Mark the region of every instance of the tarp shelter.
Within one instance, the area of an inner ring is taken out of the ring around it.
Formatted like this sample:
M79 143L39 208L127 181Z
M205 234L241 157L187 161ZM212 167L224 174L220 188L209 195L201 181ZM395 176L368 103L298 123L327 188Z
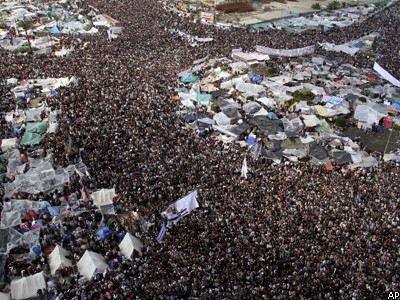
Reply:
M86 250L84 254L79 261L78 260L77 266L79 273L87 279L90 280L94 275L98 273L102 273L106 270L108 266L105 262L105 260L103 256L97 253L90 251Z
M64 249L58 245L57 245L48 257L49 265L50 265L51 273L53 276L55 274L57 270L67 267L72 266L72 264L70 260L65 257L68 256L68 252Z
M38 289L46 289L46 282L44 276L42 272L36 274L18 279L13 280L11 283L11 290L12 298L17 300L24 299L36 296Z
M93 201L94 205L100 208L101 206L106 205L113 204L113 202L112 201L115 195L115 190L114 188L112 189L102 189L91 194L91 196L93 199Z
M97 236L101 239L107 239L111 236L112 232L111 230L105 227L97 231L96 236Z
M21 140L21 144L24 145L34 145L38 144L42 141L44 137L44 133L46 132L47 128L47 122L37 122L33 123L28 123L25 128L26 128L24 135Z
M125 236L124 238L119 245L119 247L122 253L126 258L130 258L134 252L135 250L140 253L141 256L142 252L143 245L141 241L128 232Z

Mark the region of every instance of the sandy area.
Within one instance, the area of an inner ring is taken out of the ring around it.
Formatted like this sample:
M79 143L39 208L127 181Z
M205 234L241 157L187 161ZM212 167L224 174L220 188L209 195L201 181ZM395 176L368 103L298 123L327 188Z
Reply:
M268 4L262 5L270 8L270 11L264 11L260 5L260 10L245 14L233 14L222 16L220 17L225 21L235 21L239 18L241 23L245 25L258 23L267 20L291 16L294 13L303 13L315 11L310 7L315 3L319 3L322 9L326 8L327 4L333 0L298 0L298 2L287 1L286 3L272 2ZM361 4L378 2L375 0L359 0L355 2L357 2ZM350 2L354 3L355 1L339 1L348 3Z

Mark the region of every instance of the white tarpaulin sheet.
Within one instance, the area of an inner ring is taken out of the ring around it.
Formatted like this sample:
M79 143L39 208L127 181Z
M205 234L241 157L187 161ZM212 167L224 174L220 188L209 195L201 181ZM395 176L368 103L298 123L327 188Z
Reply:
M98 273L102 273L106 270L108 266L105 262L105 260L103 256L97 253L90 251L86 250L84 254L80 260L78 261L77 266L79 273L87 279L90 280L93 276L94 275Z
M373 68L375 71L379 73L382 77L390 82L394 85L398 87L400 87L400 81L394 77L377 63L378 62L375 62Z
M302 56L313 54L315 50L315 46L313 44L312 46L302 47L304 48L290 49L275 49L262 46L256 46L256 51L271 56L293 57Z
M195 40L199 42L209 42L213 41L213 38L200 38L196 36L195 38L194 36L194 40Z
M9 149L11 148L15 148L16 142L17 142L17 138L13 138L9 139L3 139L1 142L1 149L4 153L5 152Z
M11 290L12 298L17 300L22 299L28 298L36 296L39 289L46 289L46 282L44 277L43 272L41 272L34 275L13 280L11 283Z
M100 208L102 206L106 205L113 204L113 201L112 201L115 196L115 190L114 188L112 189L102 189L91 194L91 197L92 195L94 205Z
M0 300L11 300L11 295L8 293L4 293L0 292Z
M141 255L142 251L143 245L141 241L128 232L125 236L124 238L119 245L119 247L122 253L126 258L130 258L134 252L134 250L138 251Z
M202 63L206 61L207 59L208 61L209 56L206 56L206 57L193 61L193 63L194 65Z

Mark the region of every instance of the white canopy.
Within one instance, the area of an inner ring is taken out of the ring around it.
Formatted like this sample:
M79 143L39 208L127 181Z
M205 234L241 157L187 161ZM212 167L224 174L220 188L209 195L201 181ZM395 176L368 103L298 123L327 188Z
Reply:
M8 293L4 293L0 292L0 300L11 300L11 295Z
M68 252L60 246L58 245L57 245L48 257L50 267L51 271L51 274L54 275L58 269L66 267L71 266L72 266L72 264L70 260L65 257L68 255Z
M130 258L135 250L142 254L142 251L143 245L141 241L128 232L125 236L124 238L119 245L119 247L122 253L125 257Z
M78 269L79 273L87 279L90 280L95 274L100 272L101 273L105 271L108 266L107 265L103 256L97 253L90 251L86 250L84 254L81 258L77 264Z
M33 297L37 295L37 291L40 289L46 288L46 282L44 276L42 272L36 274L18 279L13 280L11 283L11 290L12 298L17 300L22 299Z
M100 208L102 206L106 205L113 204L112 199L114 198L115 194L115 190L114 188L112 189L102 189L91 194L91 197L92 195L94 205Z

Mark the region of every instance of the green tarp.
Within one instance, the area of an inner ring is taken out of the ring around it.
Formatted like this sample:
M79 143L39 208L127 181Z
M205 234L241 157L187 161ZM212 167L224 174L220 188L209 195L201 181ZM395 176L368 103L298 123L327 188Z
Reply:
M39 143L43 140L44 136L43 134L39 134L27 132L26 131L21 140L21 145L34 145L41 144Z
M200 102L207 102L211 100L212 99L212 95L210 94L197 94L196 96L196 100Z
M181 81L184 83L190 83L195 82L199 80L199 78L194 76L188 76L186 77L181 77Z
M47 122L36 122L34 123L28 123L25 128L26 130L21 140L21 145L35 145L40 144L44 137L44 133L46 132L47 128Z
M26 128L25 126L26 132L33 133L45 133L47 129L47 122L36 122L32 123L27 123Z

